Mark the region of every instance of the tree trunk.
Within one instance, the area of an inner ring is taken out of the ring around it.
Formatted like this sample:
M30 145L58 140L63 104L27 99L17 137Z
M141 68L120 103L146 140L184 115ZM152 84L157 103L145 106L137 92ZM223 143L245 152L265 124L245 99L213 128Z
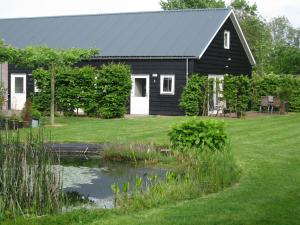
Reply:
M51 67L51 97L50 114L50 124L53 125L54 125L55 121L55 114L54 116L55 112L55 67L53 64Z
M281 101L280 106L280 115L284 115L286 112L285 101Z

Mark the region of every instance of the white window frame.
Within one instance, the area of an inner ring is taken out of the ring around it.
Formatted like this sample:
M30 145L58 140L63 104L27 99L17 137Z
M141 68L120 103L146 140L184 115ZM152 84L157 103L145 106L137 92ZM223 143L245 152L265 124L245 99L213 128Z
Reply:
M160 76L160 94L163 95L175 95L175 75L165 74L161 75ZM170 78L172 79L172 83L171 90L170 92L165 92L163 89L163 82L165 78Z
M230 35L230 31L226 30L224 32L224 49L230 49L230 38L231 40Z

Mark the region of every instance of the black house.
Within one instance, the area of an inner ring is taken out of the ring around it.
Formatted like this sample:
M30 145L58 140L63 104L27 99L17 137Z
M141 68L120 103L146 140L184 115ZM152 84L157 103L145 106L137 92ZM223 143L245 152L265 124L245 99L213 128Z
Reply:
M83 63L98 67L105 63L114 62L121 62L131 65L133 86L130 99L130 114L170 115L184 115L178 106L182 91L192 73L198 73L216 79L223 79L224 74L250 75L255 61L232 9L204 9L202 10L186 10L91 15L35 18L5 19L0 20L0 37L10 44L17 47L25 47L31 45L46 45L57 48L100 48L100 56ZM28 93L34 91L32 78L29 71L15 69L12 65L8 65L6 72L2 69L2 80L7 80L8 94L8 108L19 110L23 108ZM213 96L214 104L209 108L213 111L217 103L217 96Z

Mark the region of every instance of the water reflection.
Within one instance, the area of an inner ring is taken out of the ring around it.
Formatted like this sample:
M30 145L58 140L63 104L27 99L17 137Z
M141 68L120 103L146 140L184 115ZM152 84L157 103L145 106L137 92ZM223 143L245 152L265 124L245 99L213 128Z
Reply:
M116 182L120 184L127 182L133 183L136 176L143 177L146 182L148 175L157 175L162 178L166 172L166 170L162 168L152 167L146 167L142 164L139 165L127 163L113 163L97 159L90 159L71 158L63 160L64 174L64 191L75 191L82 195L88 196L90 200L94 201L98 207L105 208L113 208L113 193L111 189L111 185Z

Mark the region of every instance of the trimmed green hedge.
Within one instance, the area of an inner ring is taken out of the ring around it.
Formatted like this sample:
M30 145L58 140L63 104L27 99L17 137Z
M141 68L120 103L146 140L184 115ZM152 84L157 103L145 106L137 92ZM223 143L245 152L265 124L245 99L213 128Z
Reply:
M75 109L80 108L84 109L86 113L91 116L98 116L104 118L112 118L123 117L126 112L126 106L129 96L131 88L131 74L129 66L122 64L107 64L109 65L104 65L99 69L89 66L79 68L77 67L69 67L59 68L57 71L55 88L56 108L59 111L63 111L65 115L73 115ZM34 94L33 99L34 107L45 114L49 114L50 100L50 75L46 70L38 69L33 72L33 76L37 82L37 86L40 91Z
M207 108L207 102L208 98L207 98L209 86L208 85L208 80L207 76L197 75L199 74L196 74L192 75L184 89L181 96L181 100L179 105L186 113L186 115L191 116L205 115Z
M292 94L288 101L288 111L293 112L300 112L300 77L289 75L277 75L271 74L269 75L248 77L242 75L238 76L234 75L225 75L223 83L223 99L225 100L230 111L238 113L240 115L247 110L258 110L259 108L261 96L278 96L278 90L282 88L287 88L292 90ZM208 94L211 93L211 85L209 79L204 75L194 74L190 79L181 96L180 107L185 111L186 115L205 115L205 107L207 107Z

